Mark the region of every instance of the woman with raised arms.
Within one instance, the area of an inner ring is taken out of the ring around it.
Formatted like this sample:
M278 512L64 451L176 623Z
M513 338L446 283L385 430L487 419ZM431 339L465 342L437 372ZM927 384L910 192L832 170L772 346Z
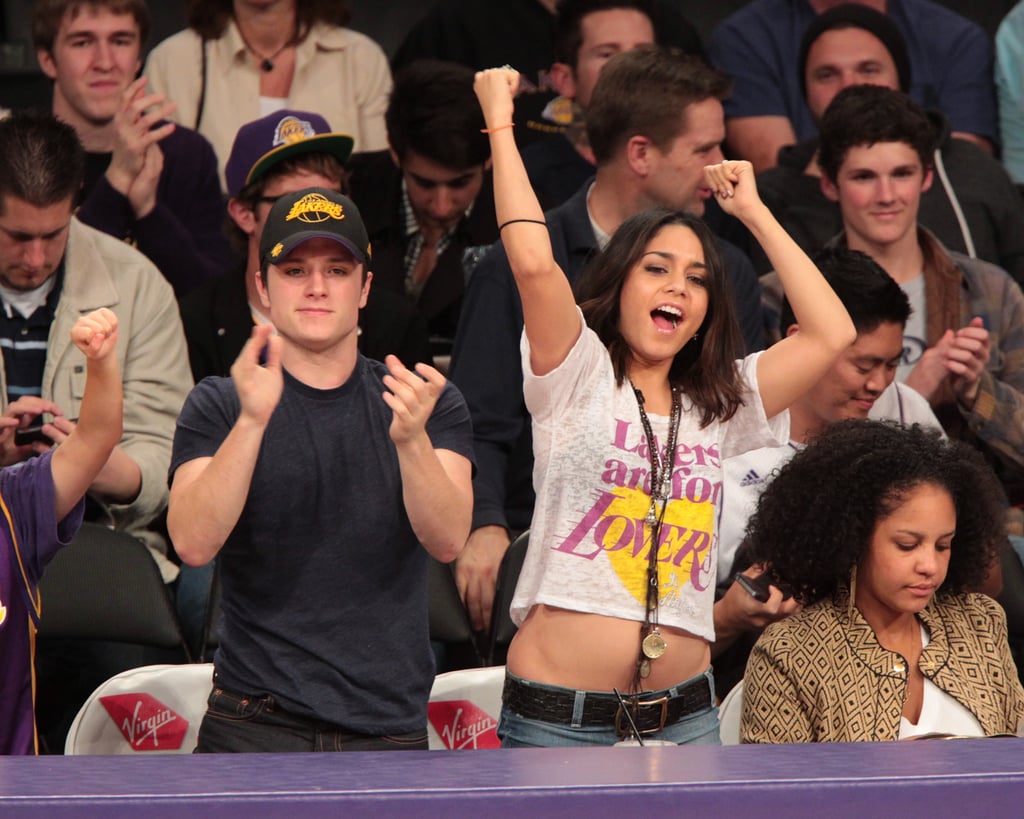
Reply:
M718 743L718 720L710 668L715 570L715 522L721 486L721 458L753 448L779 445L788 440L788 405L819 379L856 334L848 315L814 265L788 236L759 199L749 162L727 162L705 169L706 181L726 212L738 217L758 240L779 273L801 329L770 349L737 362L738 333L725 272L713 237L701 220L680 211L644 211L623 223L583 276L578 308L568 280L554 260L543 214L525 173L510 126L518 73L505 67L478 73L475 85L491 138L497 219L522 303L525 330L522 346L525 400L532 415L537 498L528 553L511 609L519 630L509 649L500 734L505 747L606 744L632 736L676 742Z

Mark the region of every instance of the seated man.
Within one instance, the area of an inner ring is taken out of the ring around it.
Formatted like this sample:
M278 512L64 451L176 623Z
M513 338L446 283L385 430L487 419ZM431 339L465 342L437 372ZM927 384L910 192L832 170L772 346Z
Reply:
M814 123L800 91L797 68L800 40L815 16L836 5L834 0L751 0L715 28L709 49L712 63L736 79L736 92L726 104L728 144L736 154L751 161L759 172L775 165L779 148L814 136ZM973 140L991 152L997 132L991 39L979 26L932 0L859 0L861 4L889 15L908 44L913 77L910 93L919 103L937 108L950 118L955 136Z
M265 323L268 319L258 297L254 274L260 267L259 248L263 226L272 204L284 194L315 185L341 191L353 142L351 136L332 132L326 120L312 112L282 110L240 128L227 163L226 175L230 197L227 207L227 230L242 262L181 300L181 311L193 375L196 382L209 375L226 376L249 337L254 323ZM385 290L373 290L360 314L359 348L368 357L381 360L390 353L410 363L431 361L425 320L403 299Z
M897 377L927 398L948 435L977 445L994 464L1014 505L1024 500L1024 294L1004 270L948 250L918 220L921 195L932 184L933 130L925 112L902 93L877 86L862 85L844 89L833 101L822 118L819 156L824 194L840 205L844 231L834 243L867 253L885 269L907 294L913 310L904 334L904 351Z
M74 428L81 402L85 371L82 355L70 345L68 331L81 314L104 306L117 315L120 339L117 351L124 389L124 427L120 442L91 486L89 496L95 503L92 516L141 538L151 548L167 583L177 577L177 565L167 560L164 539L146 527L164 509L167 499L166 472L169 462L175 420L191 385L184 337L171 287L144 255L122 242L82 224L73 215L75 196L81 185L83 169L81 148L74 130L48 114L16 113L0 123L0 339L3 356L0 397L3 404L28 396L36 396L37 411L53 417L42 442L18 447L10 439L1 446L4 465L23 461L62 442Z
M595 160L586 135L585 112L601 69L610 57L640 45L655 43L652 3L647 0L562 0L557 6L554 41L554 62L550 71L551 82L560 96L550 107L559 106L556 110L557 119L565 128L536 140L522 151L524 163L532 186L543 208L556 207L573 195L595 172Z
M937 172L933 183L922 195L918 221L934 233L950 249L1000 265L1019 282L1024 282L1024 209L1019 194L999 162L976 145L950 135L948 121L934 109L928 113L938 137L933 159ZM801 44L800 83L816 124L835 95L846 86L867 83L905 91L911 86L910 63L902 36L891 18L862 5L842 5L820 15L809 25ZM839 208L822 194L816 137L779 151L779 165L758 175L758 185L764 201L790 234L809 254L817 251L843 227ZM764 273L768 263L761 254L754 256L755 265Z
M705 165L723 161L720 145L725 133L721 99L729 89L728 79L702 62L672 49L649 45L617 55L606 64L595 87L587 117L587 130L597 163L596 176L564 204L545 214L556 261L574 283L590 257L630 215L660 205L701 215L711 194L702 174ZM489 628L497 570L513 533L529 526L534 502L531 483L532 448L529 417L523 399L519 344L523 323L521 308L503 246L498 244L481 261L469 284L453 356L452 379L464 391L473 417L475 445L480 467L475 483L474 531L456 567L456 579L476 631ZM760 305L752 303L761 289L748 258L733 245L720 243L748 352L763 348Z
M846 308L857 330L857 339L833 365L828 374L790 407L790 443L786 446L752 451L723 461L724 488L718 532L718 583L720 599L715 603L715 654L716 691L723 694L742 677L752 641L766 624L792 613L794 605L772 586L765 601L758 601L733 580L735 570L747 570L749 565L738 556L749 518L773 472L830 423L847 418L868 418L941 428L926 400L909 387L894 380L903 351L903 331L910 313L909 301L897 283L869 257L856 251L836 250L819 255L815 262ZM799 329L787 301L783 303L780 327L785 337ZM749 578L758 576L758 569L745 571Z
M231 254L220 228L221 200L216 159L211 145L197 132L162 121L175 107L161 95L146 95L144 78L135 79L141 65L140 54L149 30L149 15L145 0L36 0L33 5L33 37L41 70L54 81L52 113L75 129L87 152L83 198L76 215L81 222L135 245L158 267L180 297L198 285L219 275L227 265Z
M354 155L350 162L350 194L362 212L373 248L375 290L387 290L407 299L426 319L437 356L449 356L457 327L465 283L481 255L498 238L490 178L490 149L482 115L472 89L474 72L458 64L424 60L415 62L396 74L385 117L390 151Z
M462 396L433 368L420 363L411 371L390 355L386 365L364 358L357 351L358 313L370 289L370 245L358 211L349 199L324 187L283 195L267 214L260 245L261 268L254 276L262 306L273 325L257 325L228 378L207 378L191 393L179 420L172 463L168 527L182 561L198 567L218 556L223 590L223 619L215 665L216 683L199 734L199 752L426 749L427 698L435 675L427 627L427 555L448 563L457 556L468 534L472 508L470 421Z

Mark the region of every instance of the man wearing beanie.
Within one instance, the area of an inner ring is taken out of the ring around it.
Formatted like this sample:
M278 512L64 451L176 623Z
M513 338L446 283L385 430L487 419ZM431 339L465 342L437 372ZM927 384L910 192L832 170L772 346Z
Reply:
M1000 163L978 146L952 135L946 117L932 109L928 114L935 132L934 181L921 197L919 221L952 250L999 265L1020 282L1024 282L1024 214L1017 191ZM913 84L909 57L903 38L891 18L865 6L847 3L825 12L813 20L801 42L797 69L801 90L816 124L835 95L847 86L859 84L879 85L906 92ZM764 201L779 221L806 251L813 254L843 227L838 205L823 195L817 158L818 140L816 136L779 150L778 165L758 175L758 187ZM767 261L762 255L754 260L761 273L766 272Z
M227 378L206 378L188 397L175 434L168 527L180 557L190 565L204 565L216 556L221 566L223 616L212 691L199 735L199 752L258 752L426 749L426 707L434 672L427 627L427 557L454 560L468 535L472 505L471 423L462 397L434 368L420 363L411 371L392 355L383 364L363 357L357 350L358 311L366 302L371 282L371 250L361 215L350 199L328 188L309 188L281 196L267 214L259 247L260 267L254 278L260 301L272 324L257 325Z
M817 16L839 5L835 0L752 0L721 23L712 34L709 51L713 64L735 78L735 93L726 103L727 142L735 154L751 160L758 171L774 166L780 147L814 136L815 125L802 93L796 70L802 36ZM909 94L926 108L937 108L949 117L954 135L974 140L991 152L997 133L992 47L988 36L980 27L932 0L860 0L856 5L887 15L906 42L908 61L913 73Z

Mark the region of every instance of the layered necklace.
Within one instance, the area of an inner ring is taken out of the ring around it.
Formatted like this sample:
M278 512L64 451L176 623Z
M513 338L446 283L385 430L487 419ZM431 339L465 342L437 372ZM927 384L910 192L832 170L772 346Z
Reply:
M673 384L667 445L662 453L657 448L651 425L644 406L645 401L643 393L630 382L636 398L649 452L651 497L644 524L650 531L650 544L646 577L646 594L645 615L640 632L640 650L633 685L634 691L640 690L642 680L650 676L651 662L664 655L667 645L659 630L658 613L660 586L658 559L661 532L666 509L671 492L671 485L678 431L681 417L682 394L679 388Z

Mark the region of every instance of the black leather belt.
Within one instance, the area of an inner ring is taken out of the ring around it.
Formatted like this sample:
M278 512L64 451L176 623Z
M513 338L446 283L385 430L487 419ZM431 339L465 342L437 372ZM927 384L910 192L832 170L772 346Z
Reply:
M713 704L709 680L703 675L679 689L674 697L664 695L650 699L650 694L622 695L640 733L644 734L657 732L691 714L705 710ZM520 717L556 724L572 725L575 702L575 691L555 691L534 686L506 675L503 693L503 704ZM629 722L623 714L619 699L613 694L587 692L584 699L580 726L614 728L623 736L631 734Z

